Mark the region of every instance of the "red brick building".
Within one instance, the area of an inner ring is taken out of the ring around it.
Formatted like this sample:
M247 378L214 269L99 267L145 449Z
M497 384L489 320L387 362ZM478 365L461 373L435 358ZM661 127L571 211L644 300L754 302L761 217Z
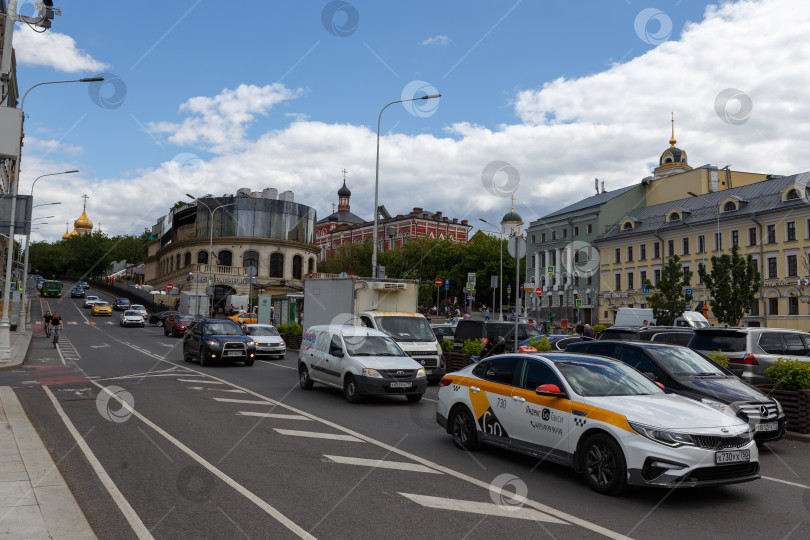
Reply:
M417 238L429 238L448 239L454 242L467 242L471 227L466 220L451 219L443 216L441 212L430 212L416 207L408 214L391 216L383 205L379 207L378 234L379 249L384 251L398 247ZM325 261L333 256L339 246L352 243L361 244L367 239L372 239L374 226L373 219L369 222L350 212L350 202L351 192L346 185L345 178L343 185L338 192L338 211L316 222L315 244L320 250L320 260Z

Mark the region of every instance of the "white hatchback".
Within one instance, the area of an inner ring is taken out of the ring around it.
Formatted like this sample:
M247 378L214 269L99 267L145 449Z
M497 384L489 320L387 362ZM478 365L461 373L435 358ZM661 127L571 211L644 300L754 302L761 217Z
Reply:
M92 307L95 303L101 301L101 299L97 296L90 295L85 297L84 306L86 308Z
M759 478L758 451L748 424L736 416L684 397L666 393L638 371L618 361L593 355L556 353L536 354L527 353L494 356L443 377L438 395L437 422L448 430L457 446L470 451L482 442L572 467L581 473L594 490L608 495L623 492L628 484L669 488L719 485L751 481Z
M132 310L125 310L120 317L120 326L137 326L144 327L145 323L143 318L139 311Z
M256 357L267 356L283 359L286 352L286 344L277 331L272 325L264 324L247 324L245 327L246 332L253 340L256 344Z

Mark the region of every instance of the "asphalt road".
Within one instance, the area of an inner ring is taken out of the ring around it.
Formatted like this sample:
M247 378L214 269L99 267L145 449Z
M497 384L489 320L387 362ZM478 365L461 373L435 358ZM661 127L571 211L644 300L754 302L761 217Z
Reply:
M59 310L68 323L58 350L42 336L34 335L24 369L0 374L0 384L12 386L99 538L297 538L372 538L429 537L458 538L589 538L629 536L635 538L806 538L810 533L810 444L785 440L761 449L762 480L745 484L697 490L634 489L624 496L612 498L594 494L574 471L496 448L469 453L457 449L435 422L436 387L431 387L423 400L414 405L401 398L382 398L351 406L338 391L321 387L305 392L298 387L294 352L283 360L259 361L253 366L223 365L204 367L182 361L181 339L163 336L163 328L120 328L117 317L92 318L79 299L48 300L50 311ZM504 488L505 494L490 490L491 485ZM510 493L525 492L525 501Z

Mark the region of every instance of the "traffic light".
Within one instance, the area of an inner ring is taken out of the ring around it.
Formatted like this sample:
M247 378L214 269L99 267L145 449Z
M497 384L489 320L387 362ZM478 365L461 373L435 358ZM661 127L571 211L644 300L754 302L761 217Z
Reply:
M547 331L550 331L551 327L551 321L549 320L550 321L546 321L546 323L545 323Z

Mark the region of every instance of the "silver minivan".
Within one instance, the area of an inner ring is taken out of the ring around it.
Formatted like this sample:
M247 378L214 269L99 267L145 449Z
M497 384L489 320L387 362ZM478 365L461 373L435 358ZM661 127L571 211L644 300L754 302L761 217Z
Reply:
M710 328L697 328L688 346L692 349L707 356L717 349L728 355L729 361L728 369L750 384L770 384L770 380L764 371L780 358L810 362L810 333L797 330L774 328L748 327L742 328Z

